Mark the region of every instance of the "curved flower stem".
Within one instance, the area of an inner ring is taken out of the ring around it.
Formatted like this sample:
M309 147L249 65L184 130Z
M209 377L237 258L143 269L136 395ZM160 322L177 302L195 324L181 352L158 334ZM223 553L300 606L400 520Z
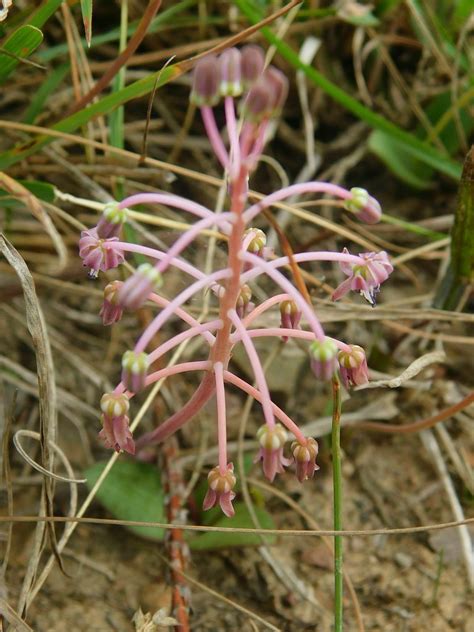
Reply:
M327 193L342 199L348 199L353 196L349 191L337 185L331 183L314 181L305 183L291 185L265 197L261 200L247 209L244 215L245 222L249 222L264 209L270 206L274 203L282 200L294 195L301 195L307 193Z
M186 211L196 216L203 218L215 215L211 210L202 205L177 195L156 193L138 193L130 196L122 200L119 204L119 208L123 209L142 204L158 204Z
M227 471L227 443L226 420L226 410L225 393L223 371L223 366L222 362L216 362L214 365L214 369L216 388L217 417L218 433L219 471L224 476Z
M192 338L200 334L218 329L222 326L222 322L219 318L218 320L212 321L208 323L199 324L172 337L152 351L149 355L148 359L150 364L178 345L182 342L190 338Z
M274 269L271 264L256 256L249 253L242 253L241 256L243 260L253 264L253 267L259 269L269 277L287 293L295 302L299 309L305 317L318 340L324 340L325 334L323 329L311 306L305 300L298 290L278 271Z
M256 388L235 375L226 369L224 372L224 380L229 383L237 387L260 403L262 402L262 397L260 391ZM278 407L275 403L271 402L271 405L275 416L295 437L299 442L303 443L307 440L298 427L284 411Z
M338 377L334 376L332 384L333 402L332 425L332 450L333 472L333 496L334 500L333 509L333 514L334 530L339 532L342 528L342 478L341 457L340 434L341 402L341 396L340 383ZM337 534L334 538L334 571L335 593L334 609L335 621L334 628L335 632L342 632L343 628L343 537Z
M168 254L162 251L153 248L127 242L115 241L110 241L108 242L104 242L103 247L108 250L115 250L125 252L131 252L144 255L153 259L157 259L161 261L168 257ZM183 260L175 256L169 263L169 264L198 279L203 279L206 275L194 266Z
M297 253L292 256L293 261L300 263L304 262L323 261L331 261L341 263L345 263L363 266L367 264L363 258L356 255L327 251L321 251L319 252L309 252ZM290 258L285 256L266 262L274 269L279 268L290 264ZM254 268L242 274L242 283L246 283L265 272Z
M243 325L247 328L252 322L266 311L271 308L275 305L279 304L283 301L292 299L288 294L278 294L267 299L262 303L256 306L243 320Z
M213 284L216 281L224 278L228 278L231 274L230 270L224 269L216 272L204 278L197 281L189 286L167 305L163 310L147 327L137 342L134 349L138 353L144 351L147 346L154 336L168 319L173 315L177 307L179 307L196 293L202 289Z
M176 307L173 313L180 318L184 322L192 327L196 327L202 324L182 308ZM147 299L162 307L166 307L172 302L153 292ZM211 347L216 339L209 331L204 331L199 335L202 335Z
M213 226L222 227L233 219L232 213L229 212L223 213L218 216L213 214L212 216L200 220L191 226L191 228L181 235L169 250L165 258L154 267L161 273L163 273L174 258L178 256L204 229L209 228Z
M229 165L229 157L220 133L217 127L213 111L211 107L207 106L202 106L200 109L202 118L206 131L208 137L210 141L215 154L224 169L227 169Z
M276 327L265 328L247 329L246 333L250 338L271 337L282 337L303 339L305 340L314 341L315 337L313 332L304 330ZM351 346L337 339L328 336L327 338L335 343L338 348L346 352L351 352ZM239 332L234 332L231 338L233 344L242 341Z
M137 451L145 446L155 444L164 440L179 429L196 415L210 399L214 393L215 389L215 382L213 373L210 370L212 366L210 362L206 361L185 364L193 364L196 370L207 370L207 372L193 395L187 403L178 411L170 417L156 429L140 437L136 442ZM154 381L162 378L157 376Z
M264 371L261 364L259 357L250 337L235 310L229 310L229 316L244 346L252 368L258 388L261 394L261 401L266 424L271 428L274 428L275 422L270 395Z

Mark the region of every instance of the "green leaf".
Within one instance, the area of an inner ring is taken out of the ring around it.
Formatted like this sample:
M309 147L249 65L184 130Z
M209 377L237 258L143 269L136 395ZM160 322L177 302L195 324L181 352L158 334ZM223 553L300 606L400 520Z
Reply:
M61 65L47 74L44 81L32 96L30 103L23 117L23 122L29 124L33 124L38 116L43 110L48 97L52 96L54 98L56 91L59 86L68 73L70 68L69 63Z
M36 27L41 28L45 23L55 12L60 6L64 0L45 0L36 11L32 14L28 20L29 24Z
M377 156L403 181L415 188L420 189L430 188L433 172L434 171L420 161L414 158L405 150L404 146L388 134L379 130L375 130L369 135L368 148Z
M461 168L460 164L412 134L403 130L383 116L372 111L343 90L311 66L303 63L298 54L287 44L274 34L272 30L264 26L261 30L264 36L295 69L300 70L316 85L323 89L328 95L358 118L367 123L373 128L386 133L399 143L411 157L419 159L423 163L458 181L461 174ZM263 16L246 0L234 0L243 12L253 23L257 23Z
M159 473L156 467L139 461L126 460L117 461L97 492L97 498L117 519L154 522L165 522L164 494ZM164 529L156 527L127 527L131 531L142 538L161 541L164 536ZM106 462L100 462L86 470L87 486L91 489L106 466Z
M213 531L204 533L198 536L194 536L188 540L190 548L194 551L247 546L259 546L262 542L261 535L230 532L217 532ZM252 529L255 527L246 505L240 502L235 504L235 515L231 519L221 515L220 519L212 526L221 527L245 528ZM255 512L262 529L275 529L276 527L271 515L265 510L255 506ZM274 543L276 539L275 535L265 536L265 543L269 545Z
M0 45L0 84L4 82L13 71L21 60L30 56L42 42L43 38L43 34L40 29L30 25L26 25L18 28ZM3 54L2 51L3 50L12 55Z
M92 14L93 4L92 0L81 0L81 7L86 41L89 48L91 44L92 30Z

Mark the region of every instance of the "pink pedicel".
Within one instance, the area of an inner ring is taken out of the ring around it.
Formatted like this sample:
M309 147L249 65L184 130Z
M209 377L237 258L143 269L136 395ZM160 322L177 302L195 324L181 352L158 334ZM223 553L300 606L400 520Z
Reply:
M351 290L361 293L373 306L380 287L394 270L385 252L351 255L346 248L343 252L322 251L295 253L291 259L269 252L264 231L259 226L266 208L295 196L328 196L341 201L341 206L361 221L372 225L382 217L379 203L363 188L348 189L332 183L315 181L287 186L250 203L248 199L248 179L260 162L270 122L281 114L289 87L288 78L274 66L265 67L263 49L251 44L240 49L230 48L219 56L208 55L200 59L193 70L191 100L199 110L215 158L224 170L229 199L226 211L218 214L190 199L165 192L136 192L119 202L106 205L96 227L81 232L80 255L94 277L123 263L128 252L148 259L124 281L113 281L106 286L100 313L105 326L118 322L124 310L135 312L147 302L154 315L141 332L133 349L123 354L121 379L113 392L104 394L101 403L103 429L98 433L106 448L135 454L135 444L129 428L129 399L161 379L198 375L199 383L191 398L157 427L135 439L138 454L170 436L196 417L210 401L215 400L218 465L208 473L208 490L202 507L206 510L218 505L227 517L233 517L236 480L233 465L228 461L226 396L229 389L236 389L253 398L260 408L263 424L255 436L259 447L256 461L261 462L264 475L271 481L291 467L301 483L312 478L317 469L318 444L314 438L304 436L297 424L272 399L256 339L266 337L307 344L312 372L322 385L339 376L346 389L368 382L367 360L363 348L327 336L314 308L300 292L285 269L291 264L338 263L346 278L333 293L334 301L344 296ZM181 211L190 224L164 252L148 245L118 241L129 213L128 206L157 204ZM209 229L221 232L227 241L227 260L207 273L187 260L190 246ZM166 364L165 358L179 345L187 341L200 342L204 355L179 364ZM211 291L218 308L200 323L190 310L199 294ZM242 345L254 386L234 374L229 368L235 346ZM159 293L163 278L171 267L182 281L180 291L167 298ZM253 304L263 287L269 295L262 303ZM167 337L166 325L181 326L177 333ZM150 365L162 357L163 368L150 372ZM160 331L159 343L154 342Z

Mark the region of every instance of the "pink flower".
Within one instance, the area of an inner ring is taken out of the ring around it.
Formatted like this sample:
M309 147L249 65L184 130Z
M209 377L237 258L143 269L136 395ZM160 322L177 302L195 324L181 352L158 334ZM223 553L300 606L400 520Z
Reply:
M284 472L284 468L291 464L291 459L288 459L283 456L283 449L288 437L287 433L281 424L276 424L274 428L270 428L267 424L260 427L257 433L257 438L259 442L260 446L259 452L255 458L254 462L261 460L263 461L263 470L265 475L272 483L276 474Z
M297 441L294 441L291 446L291 451L292 451L296 466L296 474L299 481L303 482L309 478L313 477L315 471L319 470L319 466L316 464L316 460L318 453L318 444L315 439L309 437L304 444Z
M236 478L234 474L234 468L232 463L228 463L226 472L222 474L219 466L214 467L208 474L208 485L209 487L203 502L203 510L209 510L218 502L224 514L228 517L232 517L235 513L232 502L235 497L235 493L233 489L236 483Z
M366 357L364 349L357 345L350 345L351 351L340 351L338 355L340 377L345 387L349 388L356 385L364 384L368 382L368 370Z
M124 260L124 253L121 249L107 247L107 244L111 244L115 241L119 241L117 237L113 237L105 239L99 237L97 228L92 228L81 232L81 237L79 241L79 254L83 261L83 265L90 268L90 275L97 278L99 271L106 271L118 267Z
M129 350L124 353L122 360L122 370L121 379L126 389L134 393L136 393L144 389L146 385L146 379L149 366L149 362L148 355L144 352L139 353Z
M129 419L127 415L129 408L129 401L127 396L123 393L105 393L101 399L102 420L103 428L99 433L99 436L107 448L113 449L118 452L123 450L133 455L135 452L135 445L129 427Z
M380 286L389 276L393 269L386 252L382 251L377 253L373 252L358 254L366 262L360 265L356 264L344 263L339 264L342 271L348 278L337 287L332 296L333 300L338 300L351 290L358 291L374 308L376 304L376 294L380 291ZM348 250L344 247L343 254L349 254Z
M330 381L337 370L338 366L337 357L338 349L334 341L329 338L325 338L324 340L315 340L309 347L311 368L316 378L326 381Z
M281 327L287 329L298 329L302 314L293 300L285 300L280 303ZM286 336L282 336L282 341L287 343L288 337Z
M123 309L134 310L139 309L143 304L151 293L161 285L162 281L161 274L155 267L148 263L143 263L137 268L136 272L125 281L121 287L118 294L118 302Z
M365 189L359 187L355 187L350 190L351 195L353 196L345 200L344 207L355 214L359 220L369 224L375 224L381 219L381 207L378 201L368 193Z
M100 313L104 325L110 325L120 320L124 311L118 302L118 291L123 283L117 280L108 284L104 289L104 298Z

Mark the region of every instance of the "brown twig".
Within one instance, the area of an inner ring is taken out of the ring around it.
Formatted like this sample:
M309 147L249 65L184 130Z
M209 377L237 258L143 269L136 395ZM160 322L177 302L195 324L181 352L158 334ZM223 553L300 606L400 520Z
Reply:
M380 422L361 422L351 427L358 429L394 434L406 434L418 432L424 429L429 428L449 418L462 410L474 402L474 391L459 402L445 409L439 413L431 417L427 418L408 424L403 425L379 423Z

